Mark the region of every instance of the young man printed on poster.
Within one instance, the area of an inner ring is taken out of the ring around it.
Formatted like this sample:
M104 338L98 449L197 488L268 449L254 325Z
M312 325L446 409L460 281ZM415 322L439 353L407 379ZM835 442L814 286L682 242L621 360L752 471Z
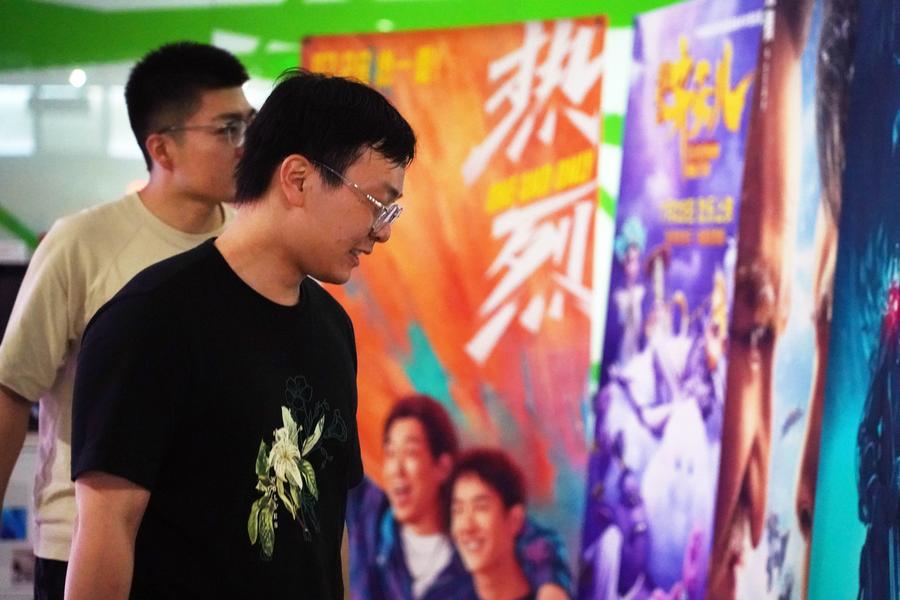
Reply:
M515 542L524 525L526 496L524 476L516 464L502 450L486 448L468 450L460 456L450 477L450 527L452 537L466 569L472 574L479 600L534 600L536 596L524 573L515 553Z
M34 537L36 599L62 598L76 510L70 466L72 388L83 332L92 315L138 272L153 263L189 249L222 231L231 214L221 204L232 200L235 192L232 174L241 152L246 127L254 113L240 87L249 78L242 64L228 52L203 44L185 42L166 45L144 56L131 71L125 90L129 119L149 172L149 182L141 191L56 221L35 252L20 290L0 350L0 499L23 446L31 404L39 402L39 454L34 493L36 525Z
M345 284L362 259L390 238L392 222L399 214L406 167L414 156L415 137L408 123L381 94L363 84L337 77L292 70L283 76L248 129L245 150L237 169L236 217L222 236L143 271L98 312L86 331L75 387L73 425L73 473L78 503L78 522L66 590L70 600L105 598L341 598L343 593L340 551L347 491L363 478L357 430L356 350L352 324L342 307L316 281Z
M399 399L389 413L383 429L384 459L382 470L384 492L368 479L351 492L348 504L351 597L357 600L468 600L477 598L473 582L452 542L449 530L448 483L459 449L456 431L451 419L439 402L427 396L417 395ZM526 518L516 544L516 552L531 585L536 589L540 600L567 599L571 580L561 541L555 533Z

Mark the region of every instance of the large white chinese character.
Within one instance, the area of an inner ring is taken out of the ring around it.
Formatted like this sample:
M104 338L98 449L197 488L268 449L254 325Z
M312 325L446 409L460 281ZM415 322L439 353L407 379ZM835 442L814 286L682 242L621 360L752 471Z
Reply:
M506 268L506 272L479 308L479 316L487 320L465 346L467 352L479 365L486 361L521 308L520 325L532 332L537 332L546 314L555 319L563 318L565 293L574 296L578 310L589 315L590 289L584 282L585 263L589 245L589 234L595 207L596 182L592 181L581 186L535 202L525 207L513 208L495 217L492 226L493 238L507 237L508 239L486 274L490 278ZM536 292L527 302L520 302L516 292L548 262L557 267L565 267L552 273L552 280L557 289Z
M524 41L521 47L491 63L488 70L488 78L491 84L509 76L485 103L484 109L487 114L494 114L503 104L509 104L508 112L479 145L472 149L461 169L465 184L470 185L482 174L488 163L500 147L512 136L506 146L506 156L516 164L537 127L537 138L546 145L554 141L559 111L590 143L596 143L599 135L599 112L588 113L579 110L588 92L597 85L604 68L602 51L592 56L597 27L585 25L575 27L572 21L558 21L554 23L552 36L547 36L541 23L529 23L525 25ZM569 105L560 107L550 101L552 95L558 89ZM550 44L542 64L538 64L539 55L550 39Z

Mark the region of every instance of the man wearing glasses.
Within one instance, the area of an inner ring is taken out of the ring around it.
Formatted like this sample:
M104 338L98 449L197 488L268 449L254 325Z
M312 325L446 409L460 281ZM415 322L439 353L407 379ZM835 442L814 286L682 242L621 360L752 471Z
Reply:
M70 473L71 412L73 380L83 332L92 315L138 272L152 263L193 247L222 231L230 214L221 204L233 200L235 191L232 173L241 152L246 125L254 113L241 90L248 74L237 59L223 50L197 43L177 43L161 47L145 56L131 71L125 92L130 122L150 174L146 187L121 199L59 220L44 238L31 260L0 350L0 499L23 444L31 403L40 402L40 453L35 485L35 510L36 598L62 598L75 516L75 495Z
M331 599L343 597L340 549L348 490L360 482L363 474L357 430L356 350L352 325L345 311L316 281L345 284L362 258L390 238L407 167L414 155L415 137L407 122L378 92L358 82L294 70L281 79L247 131L245 150L237 169L236 218L220 237L144 270L98 312L86 331L75 384L72 455L79 519L67 584L68 598L260 598L293 597Z

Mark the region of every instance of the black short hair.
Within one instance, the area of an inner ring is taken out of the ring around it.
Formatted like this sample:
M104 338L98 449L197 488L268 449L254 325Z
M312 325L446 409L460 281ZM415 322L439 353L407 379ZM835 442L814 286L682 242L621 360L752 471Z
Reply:
M505 451L498 448L483 447L471 449L464 452L459 456L449 481L451 490L459 478L469 475L474 475L497 493L501 498L507 510L519 504L524 505L527 499L525 479L522 471Z
M455 427L447 412L437 400L425 395L411 395L398 400L392 408L385 422L383 429L383 436L385 440L394 422L403 418L411 418L417 420L422 426L425 432L431 455L436 460L445 453L454 459L460 450Z
M355 80L292 68L283 74L248 130L243 155L238 164L236 201L241 202L253 201L264 195L276 168L288 155L299 154L313 162L326 183L331 186L340 186L340 178L315 163L326 164L341 174L368 149L374 150L395 165L406 166L414 158L416 138L409 124L381 93Z
M149 170L152 164L145 143L148 136L166 127L181 124L197 110L202 92L241 86L248 80L247 72L238 59L225 50L201 43L183 41L164 45L148 53L132 68L125 89L125 97L130 123L135 136Z

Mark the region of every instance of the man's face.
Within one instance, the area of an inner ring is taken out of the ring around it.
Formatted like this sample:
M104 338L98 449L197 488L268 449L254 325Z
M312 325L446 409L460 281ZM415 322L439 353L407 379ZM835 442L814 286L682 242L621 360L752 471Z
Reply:
M495 566L515 559L515 540L522 526L524 510L521 504L507 509L499 493L474 474L463 474L454 482L451 501L451 535L467 570L474 573L486 571Z
M745 183L740 218L740 230L730 327L721 459L715 518L715 534L709 582L710 597L722 600L734 599L739 576L761 577L765 574L744 571L750 553L760 542L765 521L771 445L773 382L777 341L786 323L790 306L790 284L796 205L798 201L797 167L791 141L768 138L761 142L770 155L756 167L758 171Z
M184 123L173 124L180 127L213 126L208 129L192 129L170 133L175 143L171 146L172 172L173 180L180 193L205 203L213 204L232 201L235 194L234 171L242 152L242 148L236 148L224 134L213 132L214 128L224 127L232 121L249 119L255 112L246 99L240 87L204 91L201 95L199 107Z
M390 239L392 225L387 225L375 232L371 228L381 210L364 195L368 194L385 206L391 206L402 194L406 168L394 164L375 151L368 149L343 174L347 182L332 188L326 184L321 173L316 173L307 179L310 185L308 209L316 228L313 233L316 241L303 249L304 273L326 282L340 284L347 282L353 269L359 266L361 256L371 254L376 242L383 243ZM349 182L356 184L359 190L352 186Z
M715 532L707 596L720 600L735 598L737 581L749 550L758 546L765 524L772 422L772 383L777 341L789 314L793 248L799 199L802 149L801 120L795 116L802 113L801 55L812 2L807 0L791 3L777 3L775 36L770 45L772 56L768 73L768 96L754 105L753 127L749 130L745 155L745 177L742 190L734 296L729 335L728 365L719 483L716 497ZM766 577L764 572L747 574L751 577Z
M449 475L450 459L446 454L437 459L432 456L425 430L420 421L414 418L399 418L392 423L385 437L383 471L385 490L397 521L402 524L421 529L418 533L435 533L440 530L442 513L440 505L440 487Z

